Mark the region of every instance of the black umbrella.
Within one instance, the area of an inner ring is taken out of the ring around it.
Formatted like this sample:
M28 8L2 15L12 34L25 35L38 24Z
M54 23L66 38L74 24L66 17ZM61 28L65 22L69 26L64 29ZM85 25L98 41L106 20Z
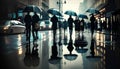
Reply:
M50 8L52 9L48 9L47 13L49 13L53 15L56 15L61 16L63 15L59 12L60 11L54 8Z
M23 12L33 12L42 13L42 9L35 5L28 5L24 8Z
M99 10L98 10L94 8L89 8L86 12L92 13L95 14L93 13L98 14L100 13Z
M69 10L67 10L67 12L66 10L64 14L73 16L77 16L76 12Z
M83 14L79 14L78 16L79 18L88 19L87 15Z

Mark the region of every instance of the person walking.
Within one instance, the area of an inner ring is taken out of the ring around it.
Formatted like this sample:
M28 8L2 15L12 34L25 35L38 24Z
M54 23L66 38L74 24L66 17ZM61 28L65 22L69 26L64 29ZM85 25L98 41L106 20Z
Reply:
M34 40L38 39L38 33L39 28L38 24L39 26L38 22L40 19L36 12L34 12L34 15L32 17L32 32L33 38Z
M31 25L32 19L30 15L30 12L27 12L27 15L25 15L24 19L26 30L26 40L29 40L30 42L31 30Z
M58 19L54 14L53 16L50 20L52 23L53 37L55 41L56 32L57 28Z
M84 19L83 18L80 22L80 29L82 33L82 38L83 36L83 35L85 23Z
M78 17L76 15L76 18L74 22L75 26L75 32L78 32L78 35L80 35L80 21Z
M69 27L70 39L72 37L73 25L73 19L71 15L70 15L68 19L68 23Z
M91 38L93 38L93 35L95 27L95 20L96 20L93 14L92 13L90 18L91 24Z

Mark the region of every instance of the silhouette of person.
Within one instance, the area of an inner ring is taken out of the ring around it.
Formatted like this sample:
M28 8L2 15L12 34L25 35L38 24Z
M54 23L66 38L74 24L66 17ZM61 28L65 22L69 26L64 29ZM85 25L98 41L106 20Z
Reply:
M30 40L31 32L31 25L32 19L30 15L30 12L27 12L27 15L25 15L24 19L26 30L26 40Z
M63 25L64 31L64 35L65 33L65 32L68 26L68 24L66 20L64 20Z
M55 40L55 38L57 27L58 19L54 14L53 17L51 19L52 24L53 36Z
M38 39L38 31L40 29L35 26L38 25L39 25L38 22L40 19L36 12L34 12L34 15L32 17L32 32L33 38L34 40Z
M80 29L82 32L82 37L83 35L85 22L83 18L80 23Z
M77 16L74 22L75 26L75 32L76 30L79 34L80 32L80 20L78 18Z
M92 13L90 18L91 24L91 36L93 39L93 35L95 27L95 23L94 23L96 19L95 18L93 14Z
M70 38L71 38L73 29L73 19L71 15L70 15L68 19L69 30L70 34Z

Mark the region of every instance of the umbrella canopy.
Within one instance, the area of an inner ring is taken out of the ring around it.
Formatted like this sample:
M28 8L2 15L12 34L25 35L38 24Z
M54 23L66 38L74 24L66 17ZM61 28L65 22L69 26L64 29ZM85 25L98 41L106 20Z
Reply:
M69 10L67 12L66 10L64 14L73 16L77 16L76 12Z
M28 5L24 8L23 12L33 12L42 13L41 7L40 9L38 6L34 5Z
M98 14L100 13L99 10L98 10L94 8L89 8L86 12L92 13L95 14L93 13Z
M87 15L81 14L78 15L79 18L88 19Z
M47 13L49 13L53 15L56 15L61 16L63 15L59 12L60 11L54 8L50 8L52 9L48 9Z

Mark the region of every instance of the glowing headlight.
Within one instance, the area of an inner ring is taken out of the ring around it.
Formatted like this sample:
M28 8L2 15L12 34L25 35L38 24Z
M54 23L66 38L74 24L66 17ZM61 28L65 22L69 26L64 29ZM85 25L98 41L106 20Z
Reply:
M2 29L6 30L8 29L8 28L7 26Z

